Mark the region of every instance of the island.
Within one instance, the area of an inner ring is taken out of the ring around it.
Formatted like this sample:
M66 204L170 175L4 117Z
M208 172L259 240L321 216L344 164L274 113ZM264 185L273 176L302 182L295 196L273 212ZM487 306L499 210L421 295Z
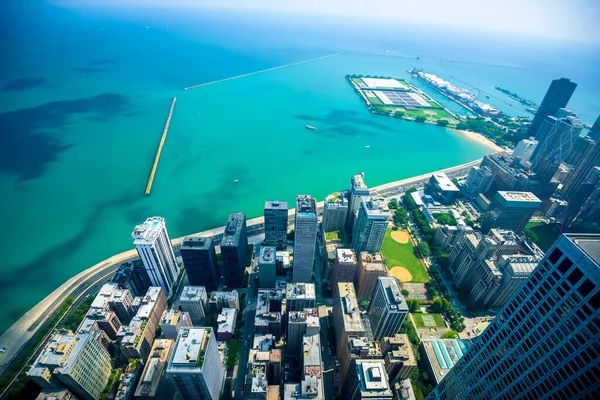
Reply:
M424 92L403 79L379 76L347 75L346 78L365 103L368 109L373 113L425 123L430 123L442 126L455 127L460 123L460 118L432 98Z

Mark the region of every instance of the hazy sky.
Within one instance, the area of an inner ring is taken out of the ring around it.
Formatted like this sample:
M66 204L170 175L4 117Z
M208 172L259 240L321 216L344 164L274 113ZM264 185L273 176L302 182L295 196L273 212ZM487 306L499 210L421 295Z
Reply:
M600 0L376 0L372 1L362 0L49 0L53 4L75 6L84 4L109 5L137 5L202 6L214 8L295 13L302 13L344 17L359 17L401 22L405 21L417 24L453 25L471 29L513 33L519 35L559 38L584 42L600 43Z

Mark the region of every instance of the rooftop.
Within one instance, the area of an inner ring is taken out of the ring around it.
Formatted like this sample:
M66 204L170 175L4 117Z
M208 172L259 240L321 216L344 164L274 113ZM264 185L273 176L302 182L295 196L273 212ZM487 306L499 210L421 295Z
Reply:
M363 397L369 397L369 393L377 393L377 395L383 395L383 394L391 396L392 392L389 385L388 378L385 368L384 360L379 360L375 359L373 360L356 360L356 368L359 380L358 384Z
M386 300L390 309L397 310L402 310L408 312L408 306L401 292L400 286L396 278L392 277L378 277L378 281L382 286L385 292L386 296Z
M259 260L259 264L275 264L276 258L276 248L271 246L261 246L260 251Z
M283 268L289 268L290 264L290 253L287 251L277 251L276 254L276 260L282 263L283 264Z
M459 191L459 190L449 177L444 173L442 172L437 172L439 173L434 173L432 176L441 190L444 191Z
M161 381L162 372L166 366L174 344L174 340L164 339L158 339L154 341L150 354L150 355L142 372L141 378L136 389L135 396L150 396L154 395Z
M365 207L364 208L368 216L381 217L389 218L391 214L390 213L384 198L368 197L363 197L362 200L361 207Z
M317 213L316 202L310 195L298 195L296 201L296 213L303 214L308 214L309 216Z
M186 236L184 239L181 246L181 250L182 249L209 250L213 246L213 242L211 237Z
M354 175L351 179L351 182L353 189L368 189L368 188L364 181L364 172L360 172L362 173Z
M344 326L344 330L347 332L364 332L365 329L362 323L355 291L353 284L348 282L338 282L338 294L341 304Z
M426 354L426 362L431 365L431 368L434 373L435 382L439 383L446 374L465 353L470 343L470 341L459 339L431 339L433 340L423 339L421 342Z
M356 255L354 250L350 249L337 249L337 258L339 263L357 263L357 260Z
M315 285L312 283L303 283L297 282L299 283L287 283L286 288L286 299L315 299Z
M518 255L501 255L499 259L499 265L509 271L513 275L523 275L527 276L537 267L538 263L535 256L517 254Z
M382 254L380 252L374 253L365 252L361 252L360 255L360 263L363 264L383 264L384 262Z
M266 201L265 204L265 210L288 210L288 203L285 201Z
M160 217L151 217L146 220L143 224L137 225L132 233L132 236L134 240L134 244L142 244L154 241L166 227L166 223L164 218Z
M171 368L196 368L201 369L204 355L210 338L209 328L182 328L179 333L176 344L175 350L169 366Z
M206 295L206 290L204 286L185 286L182 291L182 293L180 297L180 301L202 301ZM213 296L214 294L216 292L213 292Z
M541 200L531 192L526 192L504 191L498 191L496 196L503 198L506 202L530 202L538 204L541 204Z
M348 206L348 201L345 195L345 192L335 192L330 194L326 197L325 202L326 206L331 207L335 206L336 207L344 206Z
M229 213L228 221L224 231L221 243L221 246L237 246L239 242L243 228L246 223L246 217L245 213L239 212Z
M79 335L75 335L70 331L65 330L61 331L57 330L52 334L43 348L40 354L33 364L32 370L39 366L58 367L66 364L68 358L71 351L75 346L79 340Z
M172 310L165 310L161 316L160 325L176 325L183 319L185 314L187 314L187 313L171 309Z
M236 309L228 308L223 308L222 312L218 315L217 320L218 327L217 330L218 332L231 333L235 330L235 323L237 311Z
M585 253L589 257L598 265L600 265L600 235L596 234L565 234L565 236Z

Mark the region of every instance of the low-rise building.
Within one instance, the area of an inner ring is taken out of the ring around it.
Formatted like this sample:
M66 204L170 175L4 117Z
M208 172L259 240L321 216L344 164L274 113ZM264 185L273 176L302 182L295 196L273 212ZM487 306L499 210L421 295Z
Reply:
M236 289L231 291L215 291L211 293L211 297L209 303L211 312L220 313L223 308L234 308L239 311L240 310L239 295Z
M72 392L68 389L43 389L36 399L37 400L78 400Z
M452 181L445 173L441 172L437 172L432 175L428 183L426 188L426 192L437 198L441 203L446 204L450 204L460 195L460 191Z
M237 310L232 308L223 308L222 312L218 315L217 320L217 328L216 339L219 341L226 341L234 338L237 316Z
M193 327L192 322L190 317L187 312L182 312L171 309L172 310L165 310L161 318L160 325L163 335L167 339L176 340L179 330L183 327Z
M345 249L337 248L337 256L335 260L331 280L331 285L334 290L336 290L338 282L350 282L354 283L357 277L358 263L355 251L351 249Z
M422 339L419 348L421 357L428 369L429 375L438 385L448 371L452 368L465 353L470 345L470 341L461 339Z
M384 361L380 359L372 360L356 360L352 374L349 374L350 383L345 387L346 399L351 400L371 399L384 400L393 400L393 394L387 378Z
M141 377L134 394L136 400L152 400L173 399L176 393L176 389L172 382L167 378L167 367L174 348L175 340L163 339L155 340L152 348L151 355L146 362Z
M386 370L390 382L402 381L402 380L410 378L411 373L417 368L417 363L407 334L397 334L392 337L383 337L380 343L380 348L384 356Z
M388 270L385 264L381 253L375 253L361 252L358 264L358 274L356 287L357 293L357 297L360 299L370 299L373 294L378 278L382 276L387 276Z

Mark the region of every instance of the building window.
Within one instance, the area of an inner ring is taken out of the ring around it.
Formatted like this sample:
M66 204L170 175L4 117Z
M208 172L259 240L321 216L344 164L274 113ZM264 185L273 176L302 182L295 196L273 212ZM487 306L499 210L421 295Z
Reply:
M566 258L559 264L557 268L561 273L565 274L573 264L573 263L568 257L564 257Z
M548 258L554 265L560 258L563 254L563 253L558 247L556 248L555 248Z
M584 297L585 297L595 289L595 285L588 279L586 278L583 282L577 289L578 292Z
M583 273L577 267L567 278L569 282L573 285L574 285L583 277Z

